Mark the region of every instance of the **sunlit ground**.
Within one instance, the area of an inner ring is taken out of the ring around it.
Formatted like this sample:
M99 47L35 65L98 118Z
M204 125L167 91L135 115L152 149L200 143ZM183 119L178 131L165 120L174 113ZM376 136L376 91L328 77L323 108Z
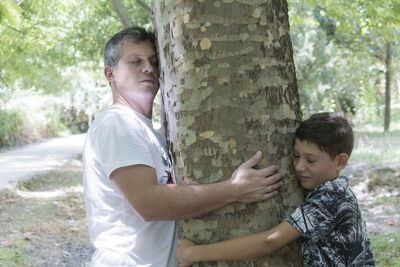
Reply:
M355 145L354 150L350 159L350 164L363 164L371 166L400 166L400 122L395 122L391 124L390 133L382 133L382 126L368 124L366 125L355 125Z

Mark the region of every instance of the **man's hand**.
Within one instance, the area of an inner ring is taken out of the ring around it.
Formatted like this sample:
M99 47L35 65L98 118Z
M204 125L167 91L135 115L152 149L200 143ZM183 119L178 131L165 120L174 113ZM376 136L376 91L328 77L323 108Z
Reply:
M186 267L190 266L195 263L192 259L191 261L191 253L190 248L194 246L194 243L187 239L181 239L179 240L178 241L178 246L176 252L177 258L179 262L179 267Z
M239 166L232 175L230 181L232 185L235 185L235 193L238 201L244 203L250 203L254 202L268 199L272 197L277 194L277 189L284 184L279 180L284 176L280 173L277 173L279 167L275 166L271 166L258 170L252 168L261 160L262 154L259 150L253 157Z

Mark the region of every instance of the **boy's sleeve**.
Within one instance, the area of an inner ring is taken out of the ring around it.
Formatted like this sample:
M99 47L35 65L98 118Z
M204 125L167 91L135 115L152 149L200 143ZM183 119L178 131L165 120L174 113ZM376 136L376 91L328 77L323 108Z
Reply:
M341 204L343 201L340 194L336 194L332 192L320 190L317 189L310 193L306 200L296 209L286 221L292 225L304 235L305 237L310 239L314 242L316 242L326 235L331 232L340 221L341 215Z

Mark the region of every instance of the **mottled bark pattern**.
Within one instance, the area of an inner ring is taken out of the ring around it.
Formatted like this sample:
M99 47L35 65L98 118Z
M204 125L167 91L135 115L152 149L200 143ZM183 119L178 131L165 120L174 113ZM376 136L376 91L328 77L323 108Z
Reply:
M287 2L283 0L219 0L152 0L161 66L165 82L163 98L166 115L168 136L177 182L196 184L211 183L228 179L236 168L259 149L264 155L261 165L279 164L282 172L287 173L284 179L285 186L273 200L249 205L237 203L220 209L210 214L194 219L181 222L182 235L198 243L206 243L244 235L269 229L286 218L304 198L292 170L291 157L293 134L301 118L289 30ZM236 262L203 263L198 266L301 266L301 258L297 244L292 244L266 257L254 261Z

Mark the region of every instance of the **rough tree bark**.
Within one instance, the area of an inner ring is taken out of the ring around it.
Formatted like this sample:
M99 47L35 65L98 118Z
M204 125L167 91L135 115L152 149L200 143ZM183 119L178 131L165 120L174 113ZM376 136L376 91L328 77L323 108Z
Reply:
M259 149L264 155L262 165L278 164L282 172L287 174L284 179L285 185L278 196L269 201L249 205L236 203L201 217L181 222L181 234L197 243L206 243L244 235L269 229L286 218L304 198L293 173L291 161L293 134L301 118L291 43L289 34L288 11L286 0L222 0L218 1L204 0L152 0L161 66L165 83L163 98L167 122L167 135L174 164L175 176L180 183L200 184L217 182L229 178L235 168ZM294 243L268 256L254 261L234 262L204 263L199 266L301 266L301 259L298 244Z

